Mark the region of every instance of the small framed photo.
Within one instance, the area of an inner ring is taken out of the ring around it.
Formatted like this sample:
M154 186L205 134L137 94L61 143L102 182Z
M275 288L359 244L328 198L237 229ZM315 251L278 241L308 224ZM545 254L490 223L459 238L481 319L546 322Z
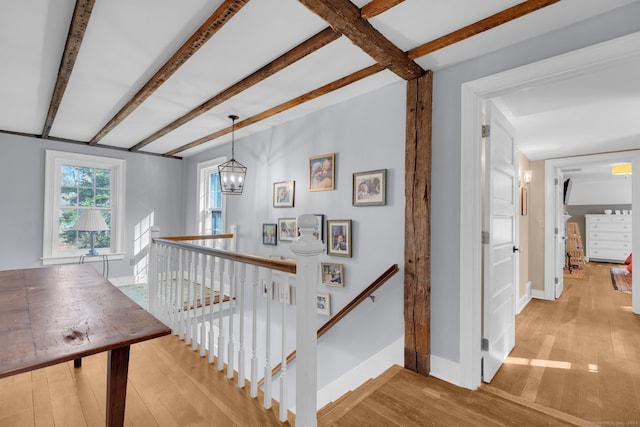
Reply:
M363 206L386 205L386 169L372 171L353 173L353 206Z
M330 295L331 294L327 293L318 292L317 295L317 311L318 313L326 316L330 316L331 315L330 308Z
M352 257L351 220L327 220L327 234L326 238L327 242L327 254L331 255L347 257Z
M294 207L295 185L295 180L289 180L291 181L275 182L273 185L273 207Z
M340 287L344 287L344 271L343 264L329 263L321 263L322 283L331 286Z
M262 243L265 245L270 245L277 246L277 224L266 223L268 224L263 224L262 233Z
M309 191L318 191L335 190L335 153L330 153L309 158L308 168L309 186Z
M278 240L283 241L292 241L296 238L298 233L295 218L279 218L277 223L278 233Z

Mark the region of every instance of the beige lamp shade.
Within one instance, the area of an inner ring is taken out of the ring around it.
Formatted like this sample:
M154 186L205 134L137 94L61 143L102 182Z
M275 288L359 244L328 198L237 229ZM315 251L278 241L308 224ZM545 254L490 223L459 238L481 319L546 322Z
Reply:
M99 210L91 209L87 209L89 210L84 210L79 218L76 222L72 229L79 231L98 231L109 230L109 226L108 226Z

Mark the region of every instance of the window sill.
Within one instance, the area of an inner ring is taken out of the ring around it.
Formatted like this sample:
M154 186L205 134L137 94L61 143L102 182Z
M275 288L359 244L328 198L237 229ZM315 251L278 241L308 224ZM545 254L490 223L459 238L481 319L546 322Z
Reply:
M42 265L50 265L69 264L78 263L80 258L83 254L79 254L70 256L42 258ZM104 254L100 254L96 256L85 256L85 263L92 262L101 262L103 255L107 256L110 261L117 260L121 260L125 258L125 253L106 253Z

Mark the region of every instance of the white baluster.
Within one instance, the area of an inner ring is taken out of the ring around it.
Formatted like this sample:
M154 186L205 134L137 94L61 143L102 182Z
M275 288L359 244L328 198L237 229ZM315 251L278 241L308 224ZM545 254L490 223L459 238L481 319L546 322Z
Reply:
M198 346L197 315L197 297L196 286L198 283L198 278L197 273L199 264L200 254L198 253L192 253L193 263L193 276L191 281L190 279L190 290L193 289L192 297L189 304L192 308L190 309L191 317L191 323L192 333L191 337L192 341L192 351L196 351Z
M234 373L234 358L235 354L234 327L234 310L235 300L234 302L235 294L235 286L236 276L235 278L236 263L232 261L229 261L230 266L229 271L230 284L229 301L229 335L227 357L228 358L227 365L227 378L232 380Z
M194 254L190 251L187 251L187 265L185 285L187 288L186 302L183 295L183 308L185 311L187 319L186 320L186 333L185 344L190 346L192 339L192 311L190 307L193 285L192 277L193 257Z
M209 350L208 364L213 364L214 360L214 344L215 340L214 323L214 312L215 290L215 272L216 258L211 256L210 261L210 266L211 288L211 299L210 320ZM219 297L218 302L218 309L222 308L221 307L221 300Z
M149 312L157 315L158 311L157 303L158 277L158 246L152 240L159 237L159 228L154 226L150 231L150 235L151 239L149 253L149 267L147 280L148 292L148 306Z
M170 293L168 302L170 307L171 322L174 335L179 329L179 313L176 306L175 301L176 292L178 278L179 252L178 248L171 248L170 258L170 278L169 276L170 284L169 289Z
M320 276L319 267L319 255L324 251L324 245L313 234L316 230L317 221L314 215L306 215L297 217L297 224L301 231L301 235L289 246L297 258L296 292L296 346L297 350L296 367L296 426L313 427L317 425L317 338L316 324L317 316L316 302Z
M245 385L245 351L244 340L245 332L244 327L245 305L245 290L246 264L243 263L239 265L240 285L240 297L238 302L240 307L239 332L239 341L238 364L238 386L243 389Z
M252 284L253 288L252 299L252 336L251 359L251 375L250 379L251 383L251 387L250 394L252 398L256 398L258 389L257 385L258 381L257 374L258 369L257 348L257 310L258 290L258 286L261 281L258 273L259 271L257 266L252 266Z
M224 367L224 342L225 338L224 325L223 309L224 299L224 280L225 260L220 259L219 283L220 289L220 297L219 316L218 318L219 322L218 329L219 327L218 344L218 352L217 367L218 371L222 371Z
M179 254L178 275L176 295L176 306L179 311L180 315L179 322L180 322L179 333L180 338L184 340L186 335L186 314L184 310L183 303L184 270L186 251L179 249Z
M200 347L200 356L203 357L205 356L206 339L205 322L205 294L207 271L207 261L208 257L204 254L202 254L202 274L200 298L200 307L201 305L200 314L200 327L198 331L198 340ZM213 307L213 301L210 297L210 309L214 308Z
M280 283L279 288L279 299L281 302L282 313L281 332L282 337L281 358L280 387L280 400L279 407L280 421L283 422L287 421L287 380L286 376L287 360L286 340L287 312L287 307L285 294L289 289L288 277L284 274L282 275L284 283Z
M273 294L272 270L268 269L266 272L265 282L267 286L266 317L266 345L264 375L264 407L267 409L271 408L272 394L272 368L270 358L271 360L271 305Z

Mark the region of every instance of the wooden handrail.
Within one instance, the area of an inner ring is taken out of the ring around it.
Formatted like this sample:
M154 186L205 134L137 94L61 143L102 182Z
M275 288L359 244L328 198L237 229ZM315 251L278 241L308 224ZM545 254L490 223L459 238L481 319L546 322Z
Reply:
M232 234L220 234L216 235L203 235L181 236L164 236L160 238L173 241L175 241L203 240L222 239L234 238L234 235Z
M215 256L221 258L257 266L288 273L296 274L296 263L292 261L272 259L258 256L229 251L222 249L209 248L199 245L174 241L166 238L154 238L153 243L162 243L174 247L187 250L198 253Z
M395 264L390 267L376 279L370 285L354 298L337 313L318 329L317 334L318 339L339 322L343 318L352 311L368 297L385 283L394 275L399 271L399 265ZM286 358L287 363L289 363L296 358L296 350L293 350ZM276 375L282 368L281 363L278 363L272 370L272 376ZM264 382L264 376L258 383L259 388Z

